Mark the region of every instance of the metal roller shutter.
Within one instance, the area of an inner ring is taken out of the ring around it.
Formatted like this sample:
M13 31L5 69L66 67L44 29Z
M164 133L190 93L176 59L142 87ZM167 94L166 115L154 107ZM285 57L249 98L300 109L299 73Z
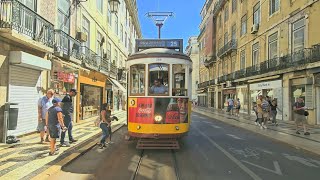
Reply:
M35 132L37 125L38 114L37 109L37 104L40 97L39 91L41 86L40 83L40 75L41 71L22 67L16 66L10 66L10 70L9 93L9 102L14 103L18 103L18 109L19 107L18 115L17 130L8 130L8 135L21 135L26 133Z

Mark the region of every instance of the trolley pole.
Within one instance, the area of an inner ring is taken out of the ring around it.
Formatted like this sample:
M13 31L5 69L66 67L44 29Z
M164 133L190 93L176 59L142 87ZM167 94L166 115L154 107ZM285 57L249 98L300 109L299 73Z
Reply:
M174 15L173 12L149 12L145 14L147 15L146 16L151 19L152 19L155 24L158 28L158 38L161 39L161 29L163 26L168 17L172 17Z
M163 25L162 23L159 23L155 25L158 26L158 38L161 39L161 29Z

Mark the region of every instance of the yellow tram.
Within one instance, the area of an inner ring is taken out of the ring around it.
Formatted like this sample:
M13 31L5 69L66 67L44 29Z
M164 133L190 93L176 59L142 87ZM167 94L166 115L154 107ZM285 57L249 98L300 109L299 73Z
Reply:
M158 39L160 40L136 40L136 52L128 57L126 65L129 70L128 77L128 98L127 102L128 108L128 133L130 137L139 138L158 139L176 139L183 136L188 132L191 119L191 90L192 86L191 82L192 66L192 62L190 58L182 52L182 40L177 39L169 40Z

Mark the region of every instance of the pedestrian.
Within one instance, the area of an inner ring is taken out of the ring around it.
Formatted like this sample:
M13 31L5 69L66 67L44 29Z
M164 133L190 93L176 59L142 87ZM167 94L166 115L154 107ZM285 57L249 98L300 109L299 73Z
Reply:
M67 128L68 128L67 132L68 130L69 143L67 142L65 142L65 137L66 133L65 131L61 133L60 146L63 147L69 147L71 142L72 143L78 141L74 139L72 135L72 131L73 125L72 126L74 108L73 106L72 97L76 96L77 94L77 90L73 88L69 90L69 92L62 100L63 105L62 107L64 118L64 123Z
M270 116L269 117L270 111L270 105L267 99L268 98L263 98L261 105L262 109L262 122L261 124L262 128L267 129L267 126L266 126Z
M261 95L259 95L257 101L257 108L258 120L258 124L260 127L260 129L263 129L262 120L263 122L263 112L262 108L263 96Z
M270 107L271 108L272 103L271 98L272 97L266 96L266 100L269 104ZM271 113L271 109L270 108L269 114L269 116L268 121L272 120L270 118L272 117Z
M228 106L228 107L227 111L230 112L231 115L233 115L233 111L234 101L231 97L227 100Z
M50 142L49 137L49 133L47 128L46 130L46 121L45 123L46 118L46 114L48 110L53 104L52 105L52 100L54 97L54 91L51 89L49 89L46 93L46 95L39 99L38 104L38 124L37 129L40 133L40 143L46 142ZM46 138L44 141L45 130L46 132Z
M109 132L111 131L111 128L109 128L111 125L111 121L109 120L110 118L111 112L108 108L108 104L107 103L103 103L101 108L100 115L100 122L99 126L102 130L102 135L99 146L102 150L102 148L106 147L106 139L110 136ZM110 140L111 142L111 137Z
M256 116L255 125L258 125L259 118L258 117L257 104L256 102L253 102L253 107L252 105L253 109L253 110Z
M295 103L294 104L293 108L294 114L294 118L296 125L297 129L296 134L300 134L299 129L299 125L302 124L304 132L304 135L310 135L310 134L307 130L306 123L307 125L306 116L307 114L308 116L306 109L308 108L304 106L306 105L305 104L303 98L299 97Z
M61 100L57 98L54 98L52 101L53 105L48 110L46 114L46 124L49 130L51 140L50 141L50 150L49 155L57 155L59 150L56 146L56 139L59 138L60 132L62 128L64 132L67 129L64 124L63 119L62 108L61 110L60 104Z
M277 102L274 98L274 100L272 100L270 107L270 113L272 117L272 123L277 126L278 126L277 119L276 121L277 109Z
M237 97L236 106L236 116L239 116L239 112L241 107L240 99L238 98Z

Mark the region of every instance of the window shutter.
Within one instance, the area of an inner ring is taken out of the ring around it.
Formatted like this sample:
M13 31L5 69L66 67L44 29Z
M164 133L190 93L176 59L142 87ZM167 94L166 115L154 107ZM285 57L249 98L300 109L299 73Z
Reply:
M306 85L305 98L305 104L307 108L313 108L313 92L312 85Z

